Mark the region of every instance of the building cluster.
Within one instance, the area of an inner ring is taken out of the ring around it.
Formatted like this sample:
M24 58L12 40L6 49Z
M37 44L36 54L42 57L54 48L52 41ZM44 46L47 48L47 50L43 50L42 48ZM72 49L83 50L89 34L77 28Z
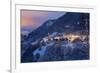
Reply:
M45 43L49 41L66 41L73 42L78 40L83 41L84 41L89 37L87 35L83 35L75 34L69 33L71 34L59 33L56 32L51 34L48 33L48 35L42 39L42 42L46 42Z

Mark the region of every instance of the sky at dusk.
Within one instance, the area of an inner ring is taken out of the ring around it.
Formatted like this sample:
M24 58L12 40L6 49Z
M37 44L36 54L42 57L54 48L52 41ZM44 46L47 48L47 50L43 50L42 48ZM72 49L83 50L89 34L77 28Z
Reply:
M66 13L64 12L60 12L46 11L42 11L28 10L21 10L21 33L23 34L27 34L33 30L34 30L40 26L46 21L50 19L56 19L60 17Z

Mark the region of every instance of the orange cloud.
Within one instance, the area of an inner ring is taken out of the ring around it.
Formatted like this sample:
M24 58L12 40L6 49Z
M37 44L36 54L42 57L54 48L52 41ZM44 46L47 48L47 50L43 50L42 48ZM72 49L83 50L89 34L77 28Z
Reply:
M21 13L21 26L24 27L31 26L35 28L39 27L41 25L40 22L44 22L42 20L46 15L48 13L38 11L34 11L28 10L30 11L26 10L22 10Z
M32 17L22 17L21 20L21 26L23 27L32 26L36 26L37 22L37 20L35 19L30 18Z

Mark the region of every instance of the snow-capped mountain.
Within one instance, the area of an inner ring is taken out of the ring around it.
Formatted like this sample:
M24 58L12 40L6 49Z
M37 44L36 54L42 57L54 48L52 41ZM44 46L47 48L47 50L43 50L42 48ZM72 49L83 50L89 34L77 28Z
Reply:
M79 32L77 33L82 34L84 30L88 32L84 32L84 34L88 36L89 34L89 13L77 13L67 12L66 14L57 19L52 19L48 20L45 22L39 27L35 30L34 30L31 32L29 34L24 40L21 44L21 49L25 50L24 51L24 53L22 55L21 62L27 62L48 61L65 60L69 60L73 59L73 60L77 59L75 60L84 59L89 59L89 42L87 45L82 42L79 41L75 43L71 42L71 43L65 40L63 40L60 42L59 43L56 39L56 41L53 39L49 41L49 39L46 40L48 40L47 44L46 42L43 42L41 43L42 40L48 36L49 38L49 35L52 35L52 37L58 36L59 33L63 34L65 33L69 34L67 33L74 33ZM64 45L65 42L67 46L66 51L67 52L70 52L69 54L67 53L67 57L66 54L64 57L64 53L63 51L65 50L61 49L65 47L63 46L61 45ZM71 48L72 50L74 46L74 52L72 51L71 53L70 51ZM50 45L50 43L53 45L49 46L48 47L48 42ZM42 51L42 57L39 56L41 56L41 52L39 51ZM80 48L78 50L78 46L79 44ZM45 47L45 50L42 48ZM81 33L78 31L82 31ZM78 55L80 54L80 56L76 56ZM77 43L80 42L80 44ZM86 49L83 49L84 48ZM46 55L43 55L44 54Z

